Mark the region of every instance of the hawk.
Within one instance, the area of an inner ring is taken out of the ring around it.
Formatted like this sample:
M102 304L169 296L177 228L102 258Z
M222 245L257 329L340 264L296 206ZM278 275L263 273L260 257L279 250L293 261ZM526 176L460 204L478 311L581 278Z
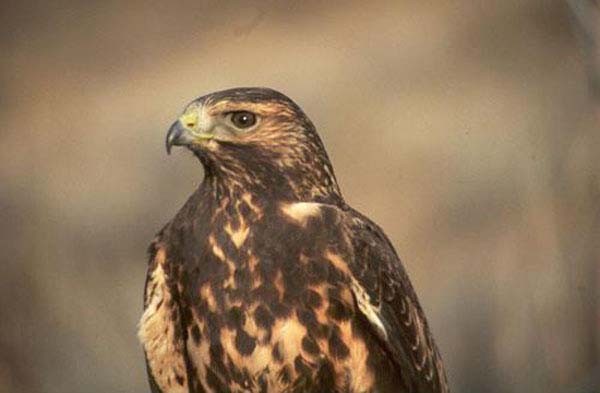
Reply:
M199 159L204 169L205 178L174 218L160 231L149 247L149 262L144 295L144 310L138 334L144 348L151 389L153 393L233 392L448 392L444 367L417 296L392 245L380 227L348 205L342 197L329 158L312 122L292 100L277 91L264 88L238 88L205 95L191 102L169 130L165 141L168 153L173 146L185 146Z

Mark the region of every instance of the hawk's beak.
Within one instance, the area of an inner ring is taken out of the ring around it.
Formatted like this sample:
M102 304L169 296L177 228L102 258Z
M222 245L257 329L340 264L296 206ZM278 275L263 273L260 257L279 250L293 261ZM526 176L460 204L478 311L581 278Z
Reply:
M193 112L183 115L171 125L166 137L166 147L167 153L170 153L172 146L185 146L190 147L193 145L198 145L207 140L213 139L215 136L212 130L205 130L200 127L198 123L198 118L196 112Z
M211 139L213 135L209 132L206 132L201 129L198 124L198 115L195 110L191 112L183 115L170 127L167 133L167 153L171 154L171 147L176 146L189 146L202 140Z
M186 146L192 143L193 138L188 128L184 127L180 120L176 120L171 126L168 131L166 138L166 149L168 154L170 154L172 146Z

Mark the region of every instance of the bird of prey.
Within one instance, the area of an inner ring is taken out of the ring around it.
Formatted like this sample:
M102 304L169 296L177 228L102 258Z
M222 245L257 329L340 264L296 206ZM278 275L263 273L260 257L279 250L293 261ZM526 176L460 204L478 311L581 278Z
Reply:
M448 392L444 366L415 293L395 250L381 228L344 202L328 156L312 122L289 97L268 88L237 88L209 94L192 101L167 132L166 147L183 146L192 151L204 168L204 179L173 219L161 230L151 244L139 336L144 349L151 388L153 393L231 392Z

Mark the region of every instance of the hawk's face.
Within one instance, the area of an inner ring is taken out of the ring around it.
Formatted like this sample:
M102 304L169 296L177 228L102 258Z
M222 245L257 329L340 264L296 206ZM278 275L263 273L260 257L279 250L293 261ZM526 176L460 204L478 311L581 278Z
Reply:
M183 145L198 153L212 155L218 160L219 150L223 150L223 146L260 146L266 151L271 148L275 149L284 144L306 143L310 138L305 138L315 133L312 125L298 106L282 94L269 89L255 88L239 88L214 93L198 98L190 103L179 118L172 126L167 136L167 151L174 145Z
M320 198L326 194L339 194L331 166L323 146L311 122L297 105L284 95L273 90L261 88L239 88L214 93L198 98L190 103L179 118L171 127L167 135L166 145L168 153L174 145L185 146L194 152L200 159L209 173L246 187L259 186L264 189L277 189L281 192L291 193L302 199Z

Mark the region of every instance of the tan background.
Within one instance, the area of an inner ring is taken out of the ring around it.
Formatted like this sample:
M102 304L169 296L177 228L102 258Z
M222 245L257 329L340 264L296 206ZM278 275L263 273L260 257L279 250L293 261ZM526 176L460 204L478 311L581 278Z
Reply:
M41 3L3 2L0 17L1 47L0 106L0 251L0 392L147 392L142 354L134 333L141 312L146 246L157 230L172 217L203 176L199 164L183 149L168 158L163 147L165 131L189 99L215 90L238 86L269 86L287 93L303 107L322 133L347 200L383 226L400 252L419 294L444 357L454 392L598 392L599 361L598 264L600 256L600 112L589 91L581 42L576 40L567 3L552 0L440 1L417 0L388 2L178 2L64 1Z

